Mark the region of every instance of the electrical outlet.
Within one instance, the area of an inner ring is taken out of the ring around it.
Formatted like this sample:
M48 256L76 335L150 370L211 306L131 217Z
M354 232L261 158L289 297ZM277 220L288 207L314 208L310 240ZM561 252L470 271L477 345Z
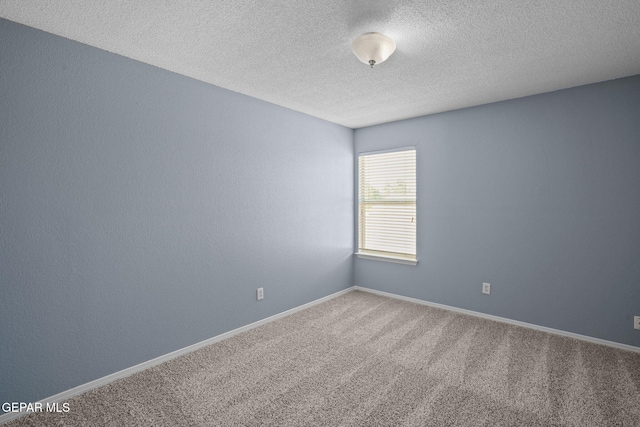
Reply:
M482 287L482 293L485 294L490 294L490 283L483 282Z
M264 289L262 287L257 289L257 300L262 300L264 297Z
M640 330L640 316L634 316L634 329L639 330Z

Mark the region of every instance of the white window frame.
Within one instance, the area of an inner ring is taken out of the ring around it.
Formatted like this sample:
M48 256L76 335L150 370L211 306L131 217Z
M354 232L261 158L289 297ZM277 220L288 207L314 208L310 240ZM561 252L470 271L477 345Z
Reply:
M415 247L414 253L386 251L377 249L367 248L366 242L363 244L363 225L362 218L366 208L366 204L363 205L363 198L361 194L361 157L382 154L388 154L406 151L415 151L416 159L415 167L417 173L417 151L415 146L410 146L393 149L358 153L358 161L356 179L357 207L356 228L356 245L358 249L355 255L359 258L390 262L411 265L417 265L418 261L417 254L417 226L416 222L417 218L417 190L412 203L411 202L411 193L408 200L398 200L396 204L392 201L386 201L385 203L391 205L406 205L407 202L414 205L414 211L412 220L415 225L415 231L413 236ZM417 176L415 184L417 187Z

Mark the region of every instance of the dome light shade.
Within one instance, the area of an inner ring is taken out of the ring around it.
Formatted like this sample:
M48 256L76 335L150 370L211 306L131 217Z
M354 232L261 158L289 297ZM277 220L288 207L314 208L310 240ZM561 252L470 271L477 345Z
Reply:
M377 32L370 32L362 35L355 39L352 44L352 51L361 62L368 64L373 68L374 64L379 64L388 59L391 54L395 51L396 47L395 41L389 37Z

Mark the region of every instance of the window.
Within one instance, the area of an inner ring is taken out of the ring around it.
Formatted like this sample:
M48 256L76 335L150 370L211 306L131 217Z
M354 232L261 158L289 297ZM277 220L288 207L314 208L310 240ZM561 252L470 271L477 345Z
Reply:
M417 265L416 249L416 148L406 148L399 150L369 153L360 153L358 161L358 258L375 259Z

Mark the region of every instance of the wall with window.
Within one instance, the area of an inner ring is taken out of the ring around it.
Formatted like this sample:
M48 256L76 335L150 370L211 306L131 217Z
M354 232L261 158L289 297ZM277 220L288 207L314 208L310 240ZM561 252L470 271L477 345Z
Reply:
M355 130L356 153L415 145L417 149L417 267L360 259L355 260L355 284L357 285L640 347L640 335L633 327L632 316L640 313L640 94L640 76ZM491 296L481 294L482 282L491 282Z
M353 234L353 130L0 19L0 236L0 401L34 401L347 288L352 284ZM256 302L257 287L265 287L265 300Z

